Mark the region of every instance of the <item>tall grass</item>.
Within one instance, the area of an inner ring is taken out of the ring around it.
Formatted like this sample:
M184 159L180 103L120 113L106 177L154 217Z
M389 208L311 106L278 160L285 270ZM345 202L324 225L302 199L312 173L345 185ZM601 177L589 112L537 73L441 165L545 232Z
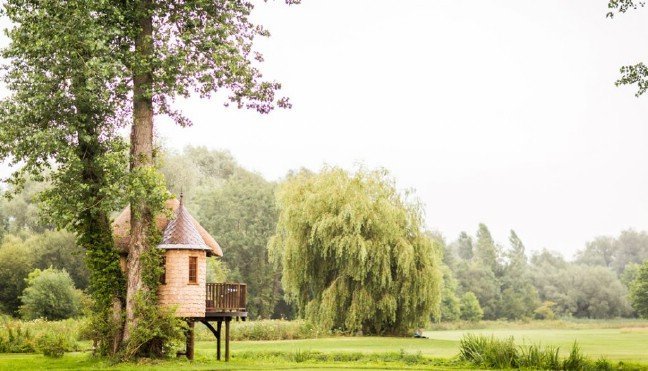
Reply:
M489 338L481 335L467 334L460 341L460 359L470 362L480 367L493 368L513 368L518 367L518 352L512 337L505 339L497 339L493 337Z
M603 359L592 361L582 354L580 346L575 341L568 356L562 360L559 354L559 348L550 346L544 348L539 345L516 346L513 337L506 339L500 339L467 333L461 340L459 358L481 368L500 369L520 368L552 370L611 370L612 366L607 360Z
M317 338L324 335L329 336L333 334L321 330L310 324L302 320L295 320L291 321L281 320L254 320L256 321L232 322L231 327L230 338L235 341L250 340L286 340L309 339ZM202 341L213 341L213 336L205 326L196 325L196 339Z
M25 353L40 352L50 356L60 356L62 352L79 350L79 345L78 343L80 331L84 323L80 320L48 321L42 320L22 321L5 316L0 317L0 318L0 353Z

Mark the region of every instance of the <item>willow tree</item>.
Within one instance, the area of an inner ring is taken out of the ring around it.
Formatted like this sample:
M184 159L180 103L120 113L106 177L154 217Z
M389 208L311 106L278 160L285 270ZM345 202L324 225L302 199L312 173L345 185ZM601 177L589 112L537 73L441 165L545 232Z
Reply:
M435 245L423 234L421 213L417 204L407 202L397 191L393 181L385 171L359 171L354 174L332 167L318 174L300 173L289 178L279 189L277 199L280 213L276 234L269 242L272 258L282 265L284 290L297 305L301 315L325 328L352 332L361 330L371 334L403 333L408 329L423 325L438 309L442 279L440 268L440 254Z
M14 102L21 100L21 111L6 111L13 129L4 134L5 153L27 162L26 172L36 176L53 161L64 167L74 166L76 171L91 180L100 176L94 169L102 166L88 163L86 153L98 151L101 164L110 163L108 155L119 153L117 148L101 146L116 131L127 121L131 122L130 149L130 174L125 188L131 207L131 231L126 274L124 340L127 344L138 328L148 335L151 323L140 323L138 313L148 313L143 306L155 307L155 261L142 256L155 255L156 233L152 220L162 209L166 193L163 180L154 166L153 124L155 115L167 115L183 126L191 124L173 105L174 98L194 95L209 97L222 90L229 92L226 103L268 114L275 106L289 107L287 99L274 96L281 84L264 80L257 67L263 57L252 48L255 37L269 35L265 29L248 20L253 9L252 1L200 0L164 0L108 1L74 0L64 2L48 1L9 0L6 5L8 14L16 26L10 36L12 43L8 56L13 62L9 78ZM93 202L81 208L78 196L91 201L93 191L100 195L116 192L121 187L112 188L102 179L100 187L91 189L77 177L61 177L53 197L60 201L67 182L77 182L81 191L69 200L74 209L68 220L75 226L79 225L81 211L94 214L100 211ZM27 148L32 143L35 148L24 156L11 145L17 139ZM86 152L73 158L57 153L67 143L62 152L83 147ZM29 101L29 84L39 85L37 100ZM32 129L24 133L17 132L22 122L33 122ZM101 214L102 238L106 238L109 224ZM113 286L116 282L104 277L104 286ZM53 58L49 53L56 56L54 68L47 67ZM65 74L55 69L64 65ZM90 230L93 226L85 225L82 230ZM143 349L142 343L132 348ZM24 70L27 76L18 76Z

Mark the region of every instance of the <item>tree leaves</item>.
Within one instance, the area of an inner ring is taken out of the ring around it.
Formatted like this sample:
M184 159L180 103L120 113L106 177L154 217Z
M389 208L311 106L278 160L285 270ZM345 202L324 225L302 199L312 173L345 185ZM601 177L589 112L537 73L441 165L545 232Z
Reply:
M290 297L298 304L301 314L326 328L354 332L360 330L366 333L402 333L408 329L426 322L439 307L441 284L439 250L421 231L422 220L418 205L406 202L397 192L392 178L384 171L359 171L352 175L338 168L327 168L317 175L304 172L293 175L283 184L278 192L279 220L276 233L269 243L271 257L283 266L283 286Z

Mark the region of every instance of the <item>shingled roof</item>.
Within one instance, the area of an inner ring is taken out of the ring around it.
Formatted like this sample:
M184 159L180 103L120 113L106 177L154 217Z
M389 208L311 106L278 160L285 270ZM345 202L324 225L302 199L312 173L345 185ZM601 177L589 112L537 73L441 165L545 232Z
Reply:
M222 251L219 245L211 235L192 217L184 206L179 200L174 198L166 202L165 207L170 210L171 218L164 214L158 215L155 221L156 226L160 231L164 231L163 239L162 243L159 247L167 249L188 249L207 250L207 256L223 256ZM116 248L123 254L127 253L130 237L130 208L128 205L119 215L113 223L113 232Z
M194 225L191 217L183 204L183 198L181 194L179 206L176 212L175 218L170 221L164 231L162 242L158 247L164 249L181 249L204 250L210 250L197 230Z

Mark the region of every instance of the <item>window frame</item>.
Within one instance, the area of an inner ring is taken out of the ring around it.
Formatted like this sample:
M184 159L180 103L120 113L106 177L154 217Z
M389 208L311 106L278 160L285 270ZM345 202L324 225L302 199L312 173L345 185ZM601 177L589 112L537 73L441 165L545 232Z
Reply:
M198 284L198 257L194 256L190 256L189 259L188 268L188 284ZM193 268L193 281L192 278L192 269ZM192 267L192 263L193 263L193 267Z
M162 255L162 260L161 265L162 269L162 273L160 277L160 284L162 285L166 285L166 270L167 272L166 265L167 261L166 260L166 255L164 255L163 257Z

